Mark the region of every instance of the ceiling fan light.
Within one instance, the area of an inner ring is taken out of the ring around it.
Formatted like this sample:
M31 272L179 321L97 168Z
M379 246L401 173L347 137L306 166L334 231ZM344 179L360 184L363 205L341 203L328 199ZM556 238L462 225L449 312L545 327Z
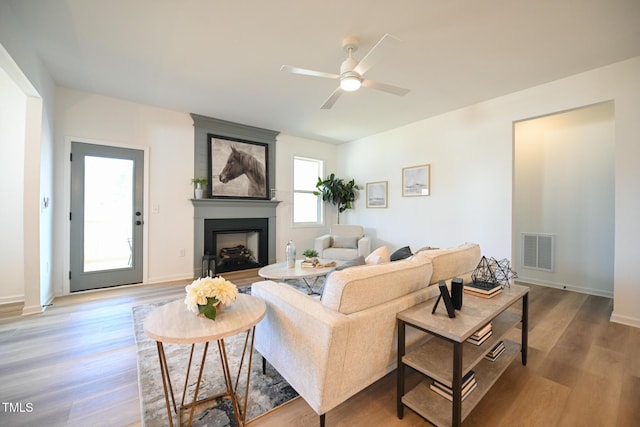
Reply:
M350 92L358 90L361 86L361 81L358 77L354 76L346 76L341 79L340 84L341 89L345 91Z

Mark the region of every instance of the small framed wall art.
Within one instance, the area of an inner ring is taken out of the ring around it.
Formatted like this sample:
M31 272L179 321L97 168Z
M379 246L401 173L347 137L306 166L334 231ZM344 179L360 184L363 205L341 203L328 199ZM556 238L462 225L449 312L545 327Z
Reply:
M428 196L431 194L430 181L430 164L421 165L403 168L402 177L402 196L406 197L421 196Z
M381 181L379 182L372 182L366 184L366 208L388 208L388 181Z

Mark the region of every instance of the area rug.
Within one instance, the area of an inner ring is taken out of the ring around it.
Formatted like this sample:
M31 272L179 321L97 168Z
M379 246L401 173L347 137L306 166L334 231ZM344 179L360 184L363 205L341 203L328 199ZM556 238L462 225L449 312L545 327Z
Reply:
M143 329L144 319L153 309L170 301L133 307L132 312L138 359L138 377L143 425L147 427L165 426L169 425L158 359L156 343L145 334ZM253 419L293 399L298 396L294 389L272 368L268 366L266 374L262 374L262 358L254 349L247 410L247 420ZM230 399L220 398L197 407L193 422L193 426L230 427L236 426ZM216 344L212 342L209 346L203 378L199 393L199 399L224 393L224 380ZM177 405L180 403L191 346L164 344ZM244 333L225 340L231 375L235 379L245 337ZM193 395L204 344L197 344L194 354L194 360L187 389L188 402ZM246 361L240 378L238 388L243 396L246 385ZM250 293L250 287L244 287L241 291ZM240 407L244 406L241 398Z

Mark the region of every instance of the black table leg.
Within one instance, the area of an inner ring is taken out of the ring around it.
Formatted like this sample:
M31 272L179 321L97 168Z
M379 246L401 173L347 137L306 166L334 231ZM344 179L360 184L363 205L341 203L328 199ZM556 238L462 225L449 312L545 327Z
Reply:
M462 403L462 351L463 343L457 342L453 342L453 371L452 386L453 394L452 417L452 426L460 426L462 421L461 415Z
M528 342L528 292L523 296L522 305L523 303L522 310L522 345L521 349L522 357L522 365L526 366L527 362Z
M405 353L405 323L398 319L398 331L397 338L398 336L397 369L397 415L399 419L403 418L404 407L402 403L402 397L404 394L404 381L405 383L404 365L402 359Z

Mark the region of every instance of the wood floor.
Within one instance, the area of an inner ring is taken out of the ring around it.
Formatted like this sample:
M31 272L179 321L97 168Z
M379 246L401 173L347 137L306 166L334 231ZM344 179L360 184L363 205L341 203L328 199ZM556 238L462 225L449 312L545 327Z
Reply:
M135 345L132 331L131 306L181 298L184 291L184 283L110 289L58 298L44 314L24 318L0 320L0 426L139 426L140 420ZM610 299L531 285L530 305L529 362L524 368L517 358L465 421L464 426L636 426L640 419L640 329L608 322L613 305ZM398 421L395 410L395 371L328 413L326 417L327 426L428 426L428 422L406 409L404 419ZM250 423L250 427L318 426L318 417L301 398ZM239 285L250 283L258 277L234 281ZM412 372L407 383L418 382L418 374Z

